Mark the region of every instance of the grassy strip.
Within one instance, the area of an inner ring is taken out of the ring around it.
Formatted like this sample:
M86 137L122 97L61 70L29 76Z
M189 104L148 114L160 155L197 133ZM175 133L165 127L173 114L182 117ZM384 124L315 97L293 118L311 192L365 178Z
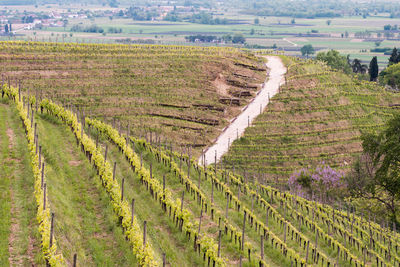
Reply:
M20 117L23 123L28 142L28 146L32 169L34 177L34 187L35 189L34 194L38 208L36 217L39 224L39 230L43 255L46 261L52 266L62 266L65 264L62 254L57 253L57 247L55 238L53 238L52 246L50 246L50 221L51 219L49 203L43 189L42 185L41 169L39 165L39 161L36 148L34 133L32 121L34 121L27 116L31 114L26 108L17 89L11 86L3 85L2 90L9 98L14 100ZM44 200L47 204L45 209L44 205Z
M109 266L113 265L126 266L137 266L138 262L132 252L129 244L126 240L112 207L106 193L103 189L94 169L90 165L77 146L72 134L67 127L51 116L43 114L38 121L38 132L41 137L42 151L46 163L47 185L49 196L55 216L55 234L59 241L59 246L65 258L72 261L74 253L77 254L79 266Z
M41 109L47 110L48 113L60 119L64 123L70 127L74 134L78 143L87 156L93 163L97 170L103 185L110 199L113 209L121 222L126 237L130 242L133 248L133 252L137 259L140 265L147 266L155 266L157 263L154 258L154 253L152 248L149 243L144 244L143 239L143 235L140 226L135 218L131 221L131 213L128 202L122 199L121 194L121 186L112 178L112 169L110 165L103 156L100 151L96 146L92 139L83 133L83 128L73 113L55 104L47 99L45 99L40 104Z
M35 265L39 266L44 265L43 256L40 251L38 227L35 217L36 206L32 199L34 184L32 171L30 165L27 143L20 125L20 121L14 107L2 105L0 100L0 117L5 119L0 120L0 163L0 190L2 193L0 195L0 266L17 265ZM8 104L8 100L3 102ZM10 134L10 138L6 135ZM13 230L11 234L11 227Z
M193 236L199 248L203 253L203 257L217 266L221 265L225 265L224 259L217 255L216 245L210 237L204 236L199 239L199 235L191 221L192 213L181 206L180 200L175 201L171 196L170 190L162 188L160 182L154 178L150 172L140 164L140 160L135 152L127 144L125 138L120 135L117 130L108 125L98 121L88 120L88 123L94 123L97 130L106 134L110 140L119 147L131 164L134 171L139 175L141 179L147 186L152 193L155 194L156 198L163 203L165 210L169 209L171 215L172 211L174 215L173 217L180 226L181 230L183 229L189 237ZM207 204L204 197L200 198L198 193L197 197L200 202L205 205L205 209L207 210Z
M8 243L9 237L11 230L11 197L10 193L11 179L11 175L13 166L5 161L9 158L9 141L6 132L6 110L4 105L0 104L0 117L5 118L0 121L0 162L2 163L0 166L0 192L2 192L0 195L0 266L9 266L9 250Z
M112 162L116 162L116 178L120 184L124 178L125 184L124 194L128 200L135 199L135 215L141 225L146 219L148 227L148 240L152 245L156 254L156 257L161 258L165 252L167 264L174 266L199 266L203 264L203 259L193 248L193 243L179 229L163 210L161 206L156 203L154 199L140 180L140 178L132 169L130 164L113 143L109 142L105 136L99 135L99 143L102 143L103 152L106 144L108 148L108 154L107 158ZM157 166L153 163L153 173L155 177L160 171ZM97 138L97 132L90 130L92 137ZM148 169L148 162L143 155L143 163ZM173 190L167 182L166 188ZM185 208L187 207L185 200ZM170 179L166 178L167 181Z

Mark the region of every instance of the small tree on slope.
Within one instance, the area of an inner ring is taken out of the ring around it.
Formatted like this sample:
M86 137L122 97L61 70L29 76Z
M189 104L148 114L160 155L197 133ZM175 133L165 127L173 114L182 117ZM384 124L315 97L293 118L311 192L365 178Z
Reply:
M386 209L389 213L392 221L397 223L397 212L400 199L400 115L397 115L387 123L387 128L379 134L364 134L362 137L363 154L355 164L351 173L346 178L348 189L353 196L363 199L377 201L383 204Z

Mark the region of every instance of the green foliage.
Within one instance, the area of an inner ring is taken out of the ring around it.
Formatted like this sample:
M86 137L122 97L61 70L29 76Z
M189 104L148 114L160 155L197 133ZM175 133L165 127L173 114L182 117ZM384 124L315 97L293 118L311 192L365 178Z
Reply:
M393 26L389 24L385 25L383 26L385 27L383 27L385 31L392 31L390 30L395 31L398 29L398 25L393 25Z
M376 55L374 56L371 61L369 65L369 69L370 81L376 81L377 78L379 73L379 68Z
M315 50L311 44L306 44L308 45L304 45L301 49L301 52L303 56L307 56L307 58L310 54L311 55L315 53Z
M138 222L135 217L132 223L131 218L131 212L129 208L129 204L125 201L121 201L121 188L117 181L113 179L113 172L109 163L105 161L105 159L100 150L91 138L85 134L83 132L82 124L78 122L77 117L72 112L61 107L55 104L48 99L44 99L40 104L41 108L45 109L52 115L61 119L64 123L70 127L85 153L92 155L93 164L96 166L103 185L110 198L111 203L116 214L121 219L127 241L129 240L133 248L133 252L140 264L144 266L156 266L157 264L154 258L154 252L151 246L147 242L145 247L143 244L143 235ZM126 142L123 138L118 142ZM119 133L115 130L114 135Z
M232 43L237 44L241 44L245 43L246 39L244 38L243 34L239 33L236 33L232 38Z
M352 173L348 178L348 185L351 193L356 197L368 199L373 199L383 203L390 214L392 221L398 223L397 218L397 214L400 197L400 141L400 115L398 114L387 123L387 128L379 134L371 133L362 135L363 156L355 163Z
M322 61L326 62L328 66L332 67L333 69L340 70L346 73L350 73L351 69L349 64L347 58L339 53L339 52L335 50L331 50L327 52L322 52L318 53L316 59Z
M62 254L57 253L57 245L54 237L52 245L50 248L50 239L49 235L50 231L50 222L51 218L48 198L46 195L46 201L44 198L44 190L41 186L42 181L41 174L41 169L39 166L39 159L36 153L36 149L33 125L32 126L31 121L27 114L27 108L19 98L17 88L3 84L2 90L8 97L14 99L19 115L23 123L25 129L28 142L29 153L31 161L31 166L34 177L35 188L34 195L36 202L38 208L36 218L39 225L39 230L41 241L42 252L46 261L52 266L64 266L65 262ZM43 204L44 200L47 204L44 210Z
M392 51L391 55L389 59L389 64L388 64L389 66L395 64L400 63L400 52L396 49L398 48L394 48Z
M101 122L97 120L88 119L87 123L92 126L100 132L104 134L114 143L118 146L130 163L137 174L148 183L152 191L156 192L160 199L166 206L168 209L171 208L178 218L181 218L183 227L187 234L194 236L198 235L191 220L192 215L188 209L180 209L181 203L179 199L177 200L172 199L171 193L168 189L164 190L160 182L150 175L150 172L141 164L138 156L130 146L128 146L127 139L120 135L117 130L110 125ZM203 237L198 241L201 246L203 252L211 259L216 262L216 266L225 266L224 260L220 257L217 256L216 245L213 240L207 237ZM185 180L185 184L200 197L204 200L208 198L194 185L178 166L175 162L171 162L171 158L164 154L159 155L166 163L168 162L171 169L180 177ZM134 139L135 143L139 141ZM149 149L154 153L153 149Z
M104 31L104 29L96 25L93 25L84 27L80 25L73 25L70 30L72 32L81 32L98 33L103 33Z
M354 59L351 64L352 71L355 73L359 73L364 74L367 72L368 68L368 66L364 64L363 65L359 59Z
M380 76L382 77L382 82L386 85L388 85L394 88L399 88L400 86L400 63L398 63L390 66L381 72Z

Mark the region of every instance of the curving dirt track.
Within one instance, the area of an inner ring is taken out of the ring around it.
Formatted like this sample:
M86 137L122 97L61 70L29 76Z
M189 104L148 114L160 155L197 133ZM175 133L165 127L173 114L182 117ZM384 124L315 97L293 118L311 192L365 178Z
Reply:
M215 162L215 155L218 162L225 152L226 153L229 149L231 143L243 134L246 128L260 113L267 105L269 102L269 98L275 95L278 91L280 86L284 81L284 75L286 72L286 68L278 56L267 56L267 66L270 72L263 87L253 101L245 107L240 115L233 119L231 123L222 133L217 139L214 144L205 151L204 156L200 156L199 160L199 164L203 164L208 165Z

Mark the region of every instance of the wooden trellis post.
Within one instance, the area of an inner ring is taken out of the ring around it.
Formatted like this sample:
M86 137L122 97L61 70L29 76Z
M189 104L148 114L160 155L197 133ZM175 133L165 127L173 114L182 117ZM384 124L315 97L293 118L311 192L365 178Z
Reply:
M244 211L243 222L242 234L242 238L241 242L242 240L242 244L241 248L243 252L244 249L244 239L245 231L246 215L246 211Z
M219 230L218 245L218 257L220 257L221 243L221 238L222 230Z
M123 202L124 196L124 182L125 178L122 179L121 190L121 202Z
M145 250L146 244L146 236L147 226L147 222L145 219L144 224L143 239L143 246Z
M183 210L184 196L185 191L182 191L181 204L181 213Z
M115 160L113 168L113 180L115 180L116 168L116 164L117 164Z
M44 183L43 188L43 210L46 210L46 183Z
M51 248L53 244L53 240L54 224L54 212L52 212L51 215L51 222L50 235L49 248Z
M73 257L73 265L71 266L76 267L77 265L77 254L75 253Z

